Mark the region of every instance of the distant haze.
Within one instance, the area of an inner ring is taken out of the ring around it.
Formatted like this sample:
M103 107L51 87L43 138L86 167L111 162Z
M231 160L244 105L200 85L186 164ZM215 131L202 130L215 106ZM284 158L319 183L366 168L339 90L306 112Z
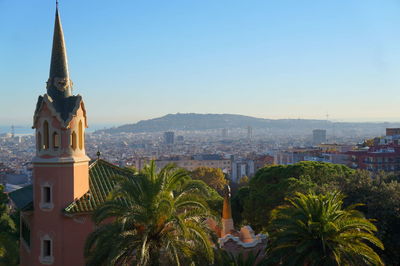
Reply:
M357 123L353 122L334 122L325 120L301 119L266 119L240 115L228 114L205 114L187 113L185 114L179 113L177 114L170 114L160 117L147 120L143 120L136 123L127 124L103 130L96 131L95 133L99 133L103 132L112 134L119 133L147 133L169 131L201 131L225 129L245 129L249 126L261 133L279 136L294 135L309 135L313 129L326 129L331 134L334 132L342 136L354 137L357 136L379 136L384 134L387 127L400 127L400 123L373 123L361 122Z
M177 113L154 118L137 121L131 121L127 123L116 123L102 124L90 123L87 132L103 131L108 133L129 132L137 133L140 132L160 132L170 130L182 130L186 131L228 128L245 128L248 126L264 129L268 128L273 129L286 129L288 134L299 132L311 132L312 129L318 128L331 129L333 126L337 130L353 128L354 129L367 130L372 131L371 134L383 134L386 127L400 127L400 122L392 121L394 122L369 121L357 120L341 121L317 119L269 119L233 114L209 114L187 113ZM14 125L14 130L16 134L30 134L34 132L29 125L9 123L11 125L0 125L0 134L11 132L11 126Z

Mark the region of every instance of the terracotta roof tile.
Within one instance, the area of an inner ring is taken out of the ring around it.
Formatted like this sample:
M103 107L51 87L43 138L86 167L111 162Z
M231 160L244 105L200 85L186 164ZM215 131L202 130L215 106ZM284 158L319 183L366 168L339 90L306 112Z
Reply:
M130 172L100 159L93 162L89 167L89 191L80 198L68 205L63 211L67 214L75 214L92 212L105 201L109 193L113 188L115 184L111 177L119 175L128 175ZM28 186L9 193L9 197L21 211L33 210L33 191L32 184Z

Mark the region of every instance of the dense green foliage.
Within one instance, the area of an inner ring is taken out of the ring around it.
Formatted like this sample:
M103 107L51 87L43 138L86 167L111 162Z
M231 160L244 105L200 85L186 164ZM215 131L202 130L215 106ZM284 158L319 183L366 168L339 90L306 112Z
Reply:
M249 184L249 191L246 199L241 199L244 204L242 207L243 211L242 215L245 222L251 224L253 228L258 230L265 229L270 219L271 211L276 207L283 204L286 197L293 195L294 192L305 192L309 190L325 191L329 190L329 184L339 178L351 176L355 172L343 165L330 164L313 162L302 162L292 165L283 165L271 166L260 169L252 179Z
M9 213L8 206L7 208L8 199L6 195L3 191L4 187L0 184L0 265L18 265L18 237L17 228L14 222Z
M379 173L372 178L370 173L366 171L357 171L356 174L351 176L340 185L341 190L346 194L345 203L348 205L357 202L365 204L359 208L368 218L376 220L376 224L378 228L378 236L384 244L385 248L384 252L380 252L384 260L387 265L399 265L400 259L400 182L393 180L393 176L383 173Z
M400 185L395 177L382 173L377 175L364 171L356 171L342 165L316 162L302 162L292 165L285 166L283 165L271 166L260 169L249 183L249 187L242 187L234 196L232 202L234 218L244 224L249 224L257 231L267 229L273 209L283 204L285 198L294 196L296 192L308 193L306 192L325 193L336 190L343 192L346 196L343 202L345 206L359 203L366 204L358 209L365 214L367 219L375 219L378 230L377 235L386 247L384 251L377 250L387 265L397 265L400 260L400 218Z
M192 178L197 180L201 180L203 181L212 188L218 191L222 191L227 184L228 184L228 180L226 179L224 174L220 168L204 167L199 167L192 171L191 174Z
M297 193L295 197L288 199L286 204L278 207L272 211L270 225L268 229L271 241L268 250L268 259L274 263L280 262L284 265L383 265L379 255L368 245L370 244L383 249L383 243L373 235L378 230L371 222L364 218L363 214L355 209L356 205L352 205L342 209L344 195L337 192L317 195Z
M108 200L94 212L93 218L98 227L87 239L85 253L89 265L160 265L158 264L184 265L198 257L209 261L213 261L213 251L211 247L209 229L204 219L211 217L210 210L206 202L209 190L204 182L192 179L185 170L169 165L157 172L154 161L139 173L134 173L130 176L116 178L117 183Z

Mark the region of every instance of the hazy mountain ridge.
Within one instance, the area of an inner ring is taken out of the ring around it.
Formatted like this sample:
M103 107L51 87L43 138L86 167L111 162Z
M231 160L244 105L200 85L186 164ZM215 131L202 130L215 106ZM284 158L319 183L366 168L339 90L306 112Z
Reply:
M131 132L135 133L148 132L161 132L171 130L181 130L186 131L222 129L223 128L231 129L236 128L245 128L250 126L254 129L289 130L299 131L310 130L318 128L336 128L337 130L344 129L366 129L380 132L386 127L400 127L400 123L367 123L333 122L324 120L302 119L268 119L232 114L208 114L186 113L178 113L176 114L168 114L162 117L140 121L134 124L128 124L113 128L97 131L98 132L112 133Z

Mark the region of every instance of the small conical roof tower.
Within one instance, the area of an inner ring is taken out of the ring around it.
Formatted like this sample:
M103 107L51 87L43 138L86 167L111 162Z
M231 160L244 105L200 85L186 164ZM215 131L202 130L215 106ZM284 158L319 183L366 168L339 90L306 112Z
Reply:
M223 205L222 218L225 219L232 219L231 209L230 196L230 188L227 184L224 190L224 198Z
M229 185L226 185L225 189L224 190L224 199L223 204L222 217L221 221L222 225L221 237L223 237L228 234L232 234L231 233L234 229L234 225L232 217L231 204L230 200L231 196L231 193Z
M72 96L72 83L69 76L68 64L66 48L65 44L63 31L58 7L58 0L56 3L56 9L54 30L52 51L49 78L47 82L47 94L55 101Z

